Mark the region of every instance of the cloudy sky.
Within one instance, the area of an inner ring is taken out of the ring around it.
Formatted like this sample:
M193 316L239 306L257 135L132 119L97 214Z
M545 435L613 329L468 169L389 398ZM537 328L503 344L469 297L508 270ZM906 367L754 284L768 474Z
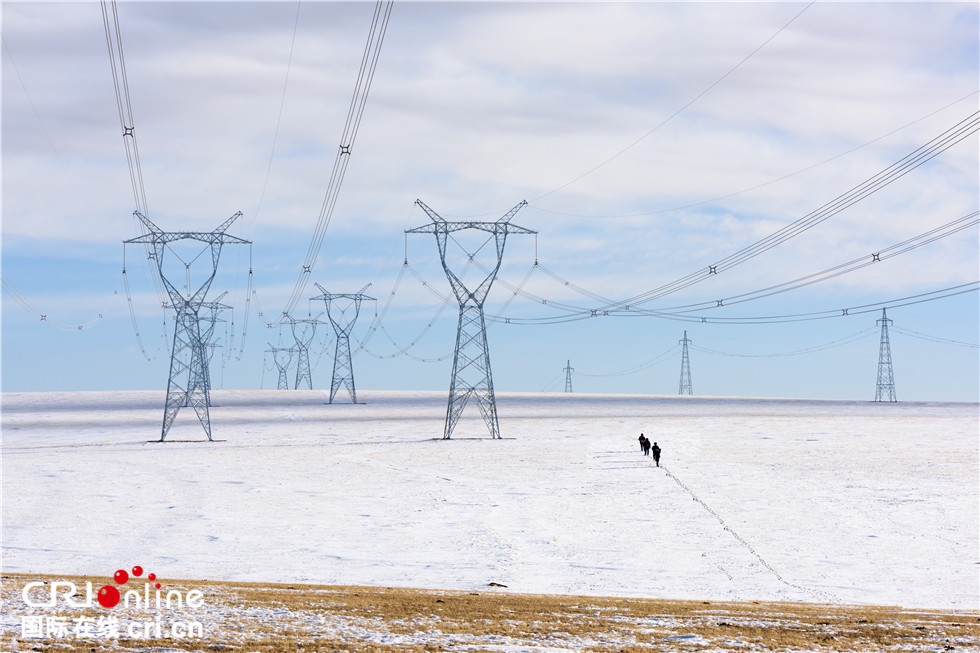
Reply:
M209 300L227 291L212 375L215 388L275 388L277 373L266 350L292 341L279 316L326 318L315 281L332 293L353 293L372 283L353 333L357 386L378 389L448 389L457 313L432 235L403 233L430 222L416 198L447 219L493 221L526 199L512 222L538 235L512 234L486 308L496 389L563 391L568 360L576 392L677 393L684 331L689 336L693 387L696 394L873 399L882 308L887 306L898 399L978 401L978 205L978 141L975 126L950 131L978 111L978 9L976 3L395 3L333 213L322 214L376 5L365 2L121 2L116 6L146 205L137 204L127 160L100 3L3 2L3 61L3 391L166 388L172 334L142 248L122 243L141 234L132 212L141 207L163 231L212 231L238 210L244 214L227 232L254 244L225 246ZM460 231L446 262L475 286L495 251L476 234ZM313 341L313 387L329 388L333 356L332 329L324 324ZM941 136L944 150L898 175L890 166ZM311 252L317 252L309 275L301 274ZM195 260L193 285L208 259Z

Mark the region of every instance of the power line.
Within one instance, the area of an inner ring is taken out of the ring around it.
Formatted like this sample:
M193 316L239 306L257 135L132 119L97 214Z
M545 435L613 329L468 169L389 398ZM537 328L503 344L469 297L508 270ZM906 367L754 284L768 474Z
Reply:
M816 0L813 0L797 13L793 17L766 40L720 77L680 108L638 139L613 155L570 181L544 194L535 198L530 202L535 202L555 193L579 181L620 156L644 140L692 105L732 74L792 24L798 18L814 4Z
M729 357L750 358L773 358L794 356L824 351L846 345L865 338L873 333L877 332L877 327L872 327L833 341L797 350L783 352L762 354L749 354L726 352L698 346L692 346L692 348L698 351L709 354Z
M914 250L943 238L980 224L980 211L975 211L970 214L902 242L842 264L837 265L822 271L762 289L717 300L670 308L658 309L657 314L675 311L680 313L733 305L767 297L824 281L861 269Z
M29 313L39 317L39 322L42 322L51 327L65 331L83 331L89 329L103 319L103 313L98 313L96 317L90 319L83 323L71 324L58 320L49 318L49 314L43 312L26 296L21 293L8 279L5 275L0 275L3 290L7 292L8 296Z
M380 54L392 7L393 0L383 0L376 4L368 37L364 50L340 145L337 152L324 198L308 250L292 293L282 313L289 314L304 295L306 286L315 264L334 210L366 104Z
M643 310L599 311L583 312L572 315L549 318L507 318L509 324L558 324L585 320L597 317L652 317L685 322L695 322L707 324L735 324L748 325L811 321L843 317L875 311L883 307L892 308L936 301L980 290L980 280L941 289L874 303L807 313L746 317L715 317Z
M980 344L953 340L921 333L892 326L891 330L911 337L942 344L947 344L976 349L980 348Z
M743 189L722 195L691 203L667 208L625 214L611 215L585 215L547 209L535 204L532 208L542 212L571 217L598 219L629 218L664 214L702 206L741 195L791 178L837 160L902 131L976 95L980 92L976 90L967 95L947 104L942 107L862 144L828 158L795 171Z
M291 41L283 86L271 151L265 177L260 195L252 221L257 220L259 213L261 209L268 184L276 151L285 103L286 95L293 56L296 37L300 13L301 2L297 2Z
M980 280L940 289L893 299L843 308L807 313L737 318L730 317L712 318L697 316L687 317L669 314L659 314L658 317L677 320L716 324L766 324L808 321L836 318L874 312L883 308L894 308L940 300L980 290Z
M652 359L625 369L607 373L584 373L577 370L576 375L590 377L611 377L628 375L640 372L665 362L671 359L677 354L680 349L680 344L674 346Z
M135 130L135 124L126 68L125 59L119 23L116 0L111 0L111 21L106 1L102 0L101 5L104 22L106 41L109 56L118 115L126 152L134 198L137 211L146 216L150 215L146 199L145 187L140 163L138 146Z
M909 239L845 263L789 281L762 289L715 300L654 310L637 309L631 306L624 307L623 311L627 311L640 315L650 315L658 317L678 316L697 311L722 308L792 290L824 281L864 268L905 253L980 224L980 211L975 211L967 215ZM598 296L570 283L542 265L538 265L544 272L563 285L581 292L586 292L588 297L593 298ZM517 318L507 318L507 323L526 323ZM548 303L548 301L532 295L527 295L537 302ZM555 302L551 302L551 306L569 306ZM609 311L603 311L602 315L610 315ZM619 310L611 314L619 314ZM494 320L501 321L498 316Z
M551 323L581 319L623 311L637 313L636 306L661 298L692 286L760 255L809 230L897 180L976 132L980 129L980 111L973 114L870 178L817 209L788 225L708 266L668 283L623 300L605 300L605 304L595 309L569 307L569 314L561 317L527 318L506 318L507 322L524 324ZM661 310L650 314L666 317ZM962 219L976 217L972 214Z
M807 231L894 182L976 132L980 129L980 112L975 112L968 117L880 172L803 217L750 245L704 268L679 279L636 296L602 307L609 309L651 301L676 292L743 263Z
M120 127L121 129L136 210L133 215L142 238L147 238L150 233L143 222L135 218L138 215L150 216L140 162L138 144L135 131L135 123L129 87L116 0L111 0L111 20L106 0L101 0L101 6L107 47ZM144 242L144 250L149 273L156 293L159 305L163 308L165 325L169 304L169 297L153 262L154 258L153 248L148 242ZM122 273L133 329L142 353L147 360L151 360L143 344L133 304L126 268L124 251L124 261Z

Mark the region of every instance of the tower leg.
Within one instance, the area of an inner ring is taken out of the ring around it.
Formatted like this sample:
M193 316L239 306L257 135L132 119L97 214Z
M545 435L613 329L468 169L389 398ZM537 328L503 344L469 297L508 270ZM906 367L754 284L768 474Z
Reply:
M449 439L467 402L472 398L476 401L487 427L493 438L500 438L484 317L482 306L466 304L460 306L457 337L447 415L443 439Z
M312 389L312 383L308 348L304 346L300 346L298 351L297 370L295 389L300 389L301 386L305 386L306 389Z
M332 405L336 393L342 387L346 388L353 404L357 404L353 373L349 337L347 333L337 331L337 337L334 364L329 401Z
M201 337L197 315L185 308L177 312L164 418L160 441L164 440L182 406L192 406L207 436L208 440L212 440L209 419L209 396L206 352Z

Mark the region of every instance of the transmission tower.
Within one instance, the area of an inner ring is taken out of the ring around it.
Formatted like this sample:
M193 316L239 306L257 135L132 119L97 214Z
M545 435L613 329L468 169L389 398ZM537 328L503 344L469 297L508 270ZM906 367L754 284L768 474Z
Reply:
M212 232L165 232L136 210L136 215L148 232L139 237L124 241L124 244L140 243L148 246L175 313L175 327L165 409L160 441L164 440L181 407L192 406L209 440L212 440L209 416L210 398L206 348L206 341L202 336L200 315L206 295L216 275L221 249L224 244L251 244L249 241L224 233L242 213L237 212ZM190 268L196 257L189 263L181 259L185 269L185 280L182 285L186 290L186 297L164 273L164 255L166 250L173 250L171 244L182 239L205 243L211 254L211 272L195 291L190 280Z
M897 402L888 329L888 325L893 321L887 318L886 309L882 309L882 318L876 321L876 325L881 325L881 330L877 379L875 401L879 402L886 401Z
M692 341L688 339L686 330L685 329L683 339L678 342L683 345L679 387L679 394L693 395L693 391L689 360L688 346Z
M296 344L295 349L297 356L297 370L295 382L295 389L300 389L301 384L308 389L312 389L311 370L309 360L309 346L315 335L316 326L319 322L316 318L298 319L293 318L286 313L283 318L290 323L293 336Z
M459 221L449 223L418 199L415 203L420 206L433 222L407 231L404 233L431 233L435 236L443 268L459 304L458 327L444 435L444 439L449 439L467 402L473 397L476 402L493 439L500 438L487 339L483 305L501 264L506 240L508 234L536 234L532 230L509 224L510 219L527 203L522 201L496 222ZM451 233L468 229L483 231L491 234L496 246L497 261L495 266L474 290L470 290L448 266L446 261L447 245Z
M273 346L270 342L267 352L272 353L274 361L278 369L278 390L288 390L289 386L287 374L288 367L292 359L292 354L296 351L292 348L282 348Z
M572 379L571 375L574 369L570 367L570 360L568 360L567 365L564 371L566 375L565 382L565 393L572 393Z
M334 363L330 394L328 403L332 404L337 391L342 387L346 388L352 403L357 404L350 348L349 335L359 314L361 302L365 300L372 301L376 299L362 293L372 284L369 284L356 293L350 294L341 294L331 293L318 283L314 284L322 291L322 295L310 299L325 301L327 315L334 329L336 336L336 343ZM346 312L353 308L352 315Z

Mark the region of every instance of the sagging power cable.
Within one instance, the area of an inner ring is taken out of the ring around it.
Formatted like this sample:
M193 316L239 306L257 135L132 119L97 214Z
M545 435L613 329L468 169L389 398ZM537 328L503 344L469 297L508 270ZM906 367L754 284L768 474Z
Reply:
M586 177L617 158L647 138L695 103L731 75L785 30L817 1L813 0L797 13L766 40L716 80L681 107L642 136L624 148L570 181L533 199L531 203L535 202L564 189Z
M809 230L889 185L948 149L980 130L980 110L968 117L870 178L827 203L766 237L719 260L715 263L674 281L627 299L603 306L602 310L615 310L628 304L633 306L658 299L686 288L747 261Z
M346 121L327 187L310 244L292 293L283 310L283 314L289 314L304 296L306 287L317 259L336 204L364 112L378 62L394 0L386 0L377 2L373 15Z
M623 300L610 300L596 308L569 307L567 315L536 318L506 318L508 322L514 324L549 324L619 313L628 313L680 319L685 317L655 310L639 311L637 306L656 300L694 285L756 257L811 229L892 183L980 130L980 111L973 114L870 178L817 209L760 240L731 254L708 266L668 283ZM960 219L962 223L953 226L947 235L971 226L975 214ZM937 239L925 234L922 245ZM899 243L895 248L905 247L906 243ZM907 247L903 252L915 247ZM551 274L557 280L557 275Z

